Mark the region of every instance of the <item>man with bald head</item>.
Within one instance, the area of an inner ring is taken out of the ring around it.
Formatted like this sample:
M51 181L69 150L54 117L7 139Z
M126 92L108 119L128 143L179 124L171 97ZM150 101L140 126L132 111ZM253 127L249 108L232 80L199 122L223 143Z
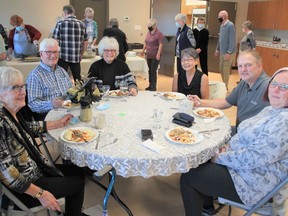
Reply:
M228 19L228 15L227 11L224 10L219 12L218 19L221 24L219 38L215 53L215 57L218 57L220 54L220 63L219 68L223 82L225 83L227 90L228 88L229 80L233 59L235 58L236 48L236 33L234 24Z

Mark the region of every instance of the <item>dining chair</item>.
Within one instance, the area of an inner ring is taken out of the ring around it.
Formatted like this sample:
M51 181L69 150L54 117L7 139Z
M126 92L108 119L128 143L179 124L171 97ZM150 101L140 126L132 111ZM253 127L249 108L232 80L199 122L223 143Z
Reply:
M245 215L243 216L249 216L253 214L254 213L266 216L276 216L275 205L273 197L282 189L286 187L287 187L288 182L288 178L287 176L284 180L277 185L265 196L256 204L252 206L249 206L239 203L223 198L219 197L217 202L224 204L229 205L229 207L228 216L232 215L232 211L231 206L234 207L239 208L246 211Z
M224 83L219 81L209 81L209 99L224 98L226 97L227 91L226 87Z

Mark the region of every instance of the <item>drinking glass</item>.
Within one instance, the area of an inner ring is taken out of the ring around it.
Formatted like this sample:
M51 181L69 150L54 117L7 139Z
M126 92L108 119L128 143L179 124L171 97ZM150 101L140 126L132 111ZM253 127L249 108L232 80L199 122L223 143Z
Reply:
M127 102L126 98L128 94L128 86L127 82L123 81L121 81L119 85L120 86L120 90L123 94L121 101L123 102Z
M102 94L103 92L102 100L105 101L109 101L108 97L110 89L110 85L103 85L102 88Z
M105 114L101 113L98 113L94 118L94 122L96 130L97 129L104 129L106 125L106 121Z
M161 127L161 123L163 116L163 110L158 108L156 109L154 109L153 112L153 119L154 123L153 127L156 129L160 129Z

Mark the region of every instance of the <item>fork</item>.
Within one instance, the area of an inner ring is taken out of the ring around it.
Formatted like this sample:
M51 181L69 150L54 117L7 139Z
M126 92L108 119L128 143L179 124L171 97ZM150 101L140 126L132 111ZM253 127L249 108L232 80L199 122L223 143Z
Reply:
M96 142L95 150L96 149L98 149L98 147L100 139L100 134L101 136L100 131Z

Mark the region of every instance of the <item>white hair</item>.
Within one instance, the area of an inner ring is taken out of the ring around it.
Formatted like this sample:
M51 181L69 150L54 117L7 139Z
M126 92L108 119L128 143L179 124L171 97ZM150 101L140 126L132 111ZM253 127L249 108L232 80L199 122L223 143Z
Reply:
M100 41L98 45L98 51L101 58L103 58L104 50L107 49L115 49L116 51L116 56L118 56L119 52L119 45L117 41L114 37L110 37L104 36L106 37L103 37Z

